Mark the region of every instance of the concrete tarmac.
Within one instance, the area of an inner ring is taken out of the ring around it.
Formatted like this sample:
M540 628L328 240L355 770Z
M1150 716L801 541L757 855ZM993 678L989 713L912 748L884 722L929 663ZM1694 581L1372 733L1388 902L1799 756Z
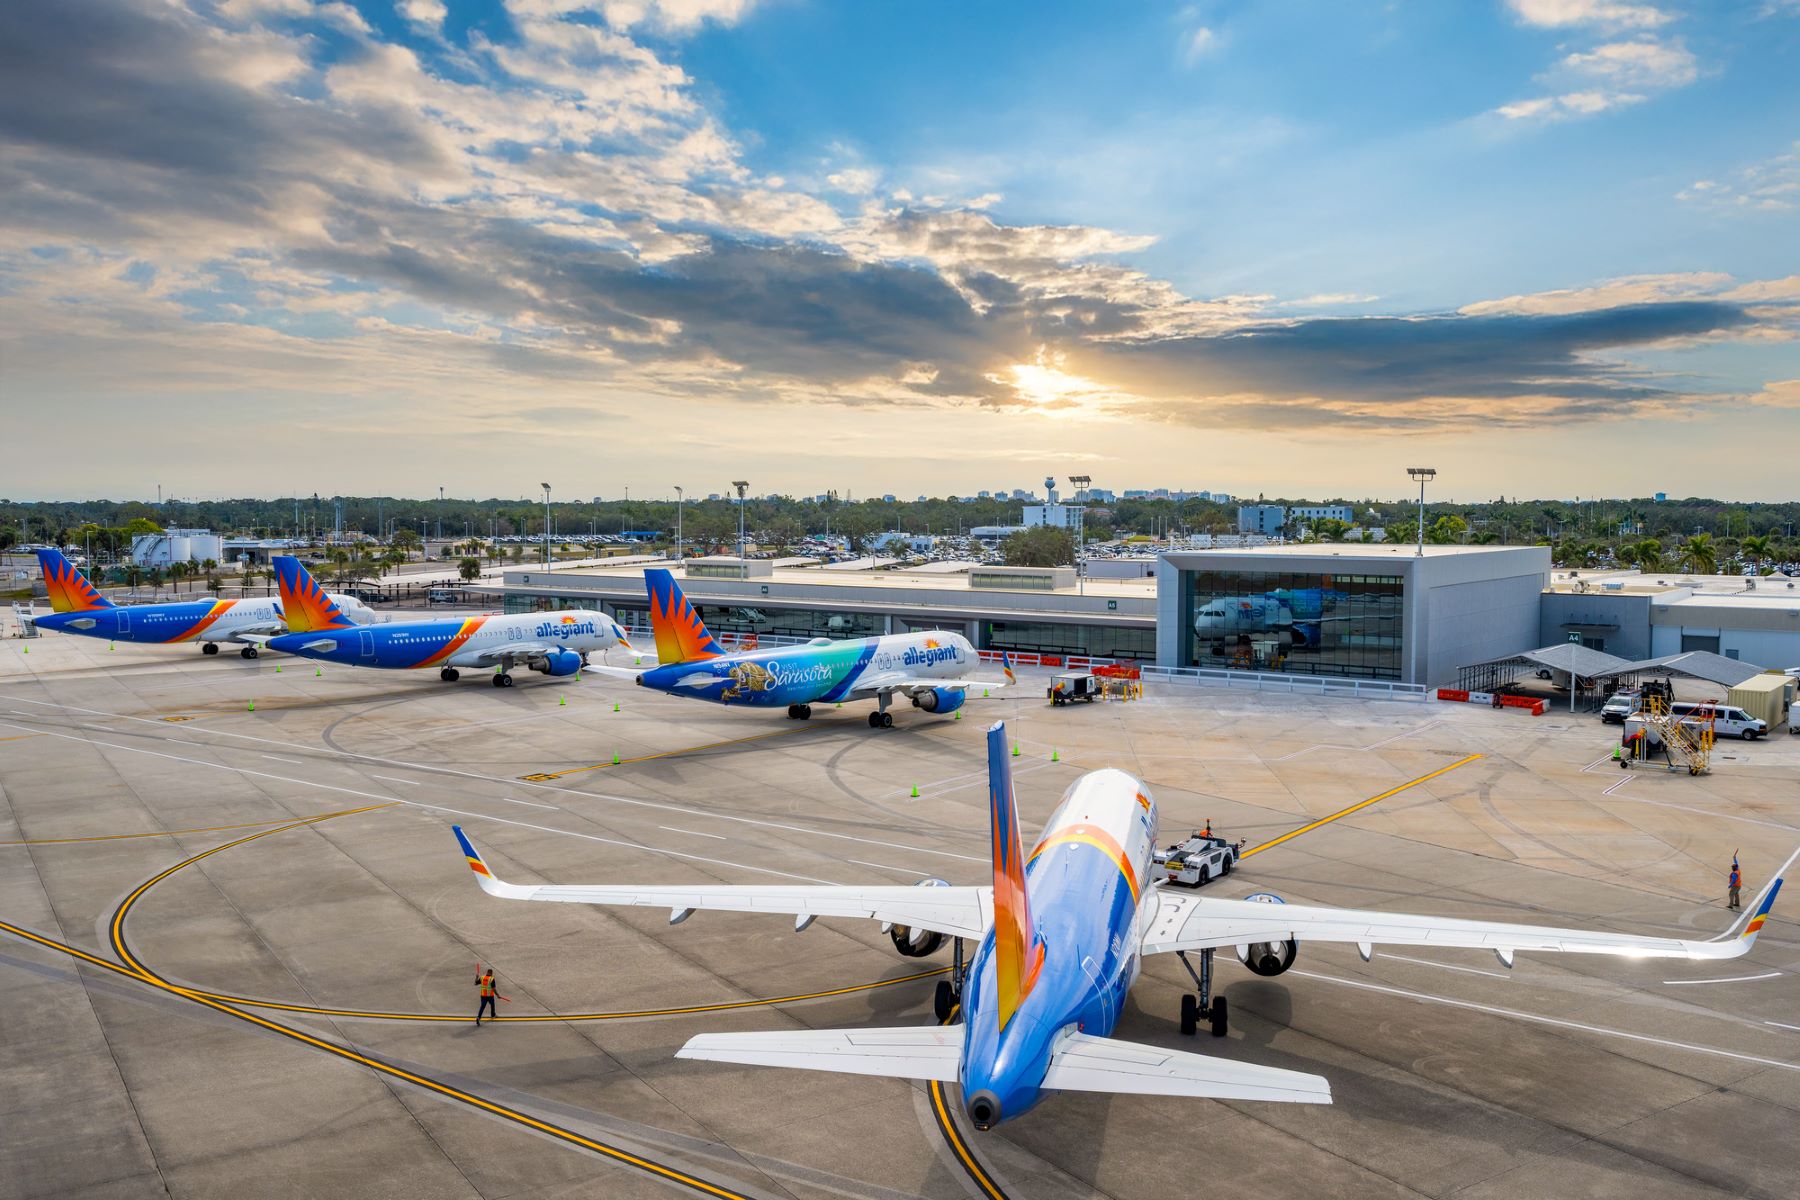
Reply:
M1326 1075L1336 1103L1320 1107L1064 1094L990 1134L942 1133L923 1084L681 1061L673 1053L700 1031L924 1024L947 955L902 959L873 923L823 919L798 936L784 918L701 913L672 928L663 912L502 903L479 892L447 827L462 822L501 877L520 882L988 882L983 728L1007 720L1022 811L1034 827L1082 771L1116 765L1154 788L1168 841L1204 824L1253 847L1387 791L1393 795L1250 857L1209 895L1271 890L1293 901L1704 937L1726 928L1725 869L1739 850L1751 895L1800 841L1800 742L1722 743L1709 777L1618 770L1607 758L1618 734L1593 716L1157 687L1138 703L1048 708L1036 674L948 719L899 708L894 730L870 731L864 704L820 709L810 723L661 697L611 679L440 682L434 673L373 672L50 635L0 645L0 1197L370 1196L1151 1197L1223 1190L1244 1197L1788 1197L1799 1194L1800 894L1786 895L1748 957L1703 965L1520 953L1513 971L1479 952L1302 946L1293 971L1262 980L1222 957L1217 978L1233 1019L1227 1039L1181 1038L1176 1017L1186 975L1171 956L1147 961L1117 1037ZM508 1020L474 1029L476 963L496 969Z

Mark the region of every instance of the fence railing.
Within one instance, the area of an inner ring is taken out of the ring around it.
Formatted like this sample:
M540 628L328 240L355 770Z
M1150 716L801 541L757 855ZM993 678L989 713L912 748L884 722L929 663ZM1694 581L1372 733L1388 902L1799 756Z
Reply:
M1381 680L1366 680L1329 676L1205 668L1178 668L1147 666L1142 669L1143 681L1186 684L1194 686L1214 686L1274 692L1418 701L1426 700L1432 692L1426 686Z

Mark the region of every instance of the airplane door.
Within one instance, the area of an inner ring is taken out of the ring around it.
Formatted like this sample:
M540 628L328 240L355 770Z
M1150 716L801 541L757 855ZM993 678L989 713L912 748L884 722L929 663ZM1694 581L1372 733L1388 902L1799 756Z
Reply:
M1110 988L1100 976L1099 966L1091 956L1084 956L1081 964L1084 972L1092 984L1102 1007L1106 1029L1110 1031L1116 1019L1113 994Z
M121 608L117 610L117 622L116 626L117 636L122 638L130 636L130 614L128 609Z
M375 653L372 632L368 630L359 630L359 651L361 656L365 658L373 658Z

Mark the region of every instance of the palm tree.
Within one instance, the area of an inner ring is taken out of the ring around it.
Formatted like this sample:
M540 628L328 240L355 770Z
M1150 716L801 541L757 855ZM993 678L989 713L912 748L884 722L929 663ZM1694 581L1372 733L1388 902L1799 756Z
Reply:
M1683 569L1698 574L1713 574L1717 566L1717 551L1710 533L1699 533L1690 537L1681 547L1680 563Z
M1663 548L1659 540L1653 539L1645 539L1628 548L1631 552L1631 557L1642 573L1648 574L1663 570Z
M1470 544L1487 545L1492 544L1498 541L1500 536L1496 531L1485 529L1470 535L1469 540Z
M1753 572L1762 574L1763 565L1772 553L1772 537L1765 535L1746 536L1741 543L1741 550L1749 558Z

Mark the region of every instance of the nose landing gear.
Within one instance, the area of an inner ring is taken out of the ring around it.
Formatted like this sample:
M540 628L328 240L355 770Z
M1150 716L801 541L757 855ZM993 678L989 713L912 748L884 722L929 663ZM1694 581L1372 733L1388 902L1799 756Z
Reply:
M216 655L220 652L217 642L203 642L201 648L203 655Z
M259 656L259 649L253 644L242 647L240 651L241 657L247 660L256 660Z
M493 677L493 686L497 688L501 688L514 686L513 678L508 673L502 672L497 672Z
M440 679L445 682L454 682L458 680L459 676L459 671L453 667L445 667L440 669Z
M1176 951L1177 956L1194 980L1197 992L1183 994L1181 1002L1181 1033L1185 1036L1195 1036L1200 1019L1207 1019L1210 1024L1210 1032L1213 1037L1225 1037L1228 1029L1228 1009L1226 997L1213 998L1211 994L1212 970L1214 949L1209 948L1200 950L1201 968L1196 973L1185 951Z
M809 720L812 714L810 705L804 704L792 704L788 706L787 715L789 720Z

